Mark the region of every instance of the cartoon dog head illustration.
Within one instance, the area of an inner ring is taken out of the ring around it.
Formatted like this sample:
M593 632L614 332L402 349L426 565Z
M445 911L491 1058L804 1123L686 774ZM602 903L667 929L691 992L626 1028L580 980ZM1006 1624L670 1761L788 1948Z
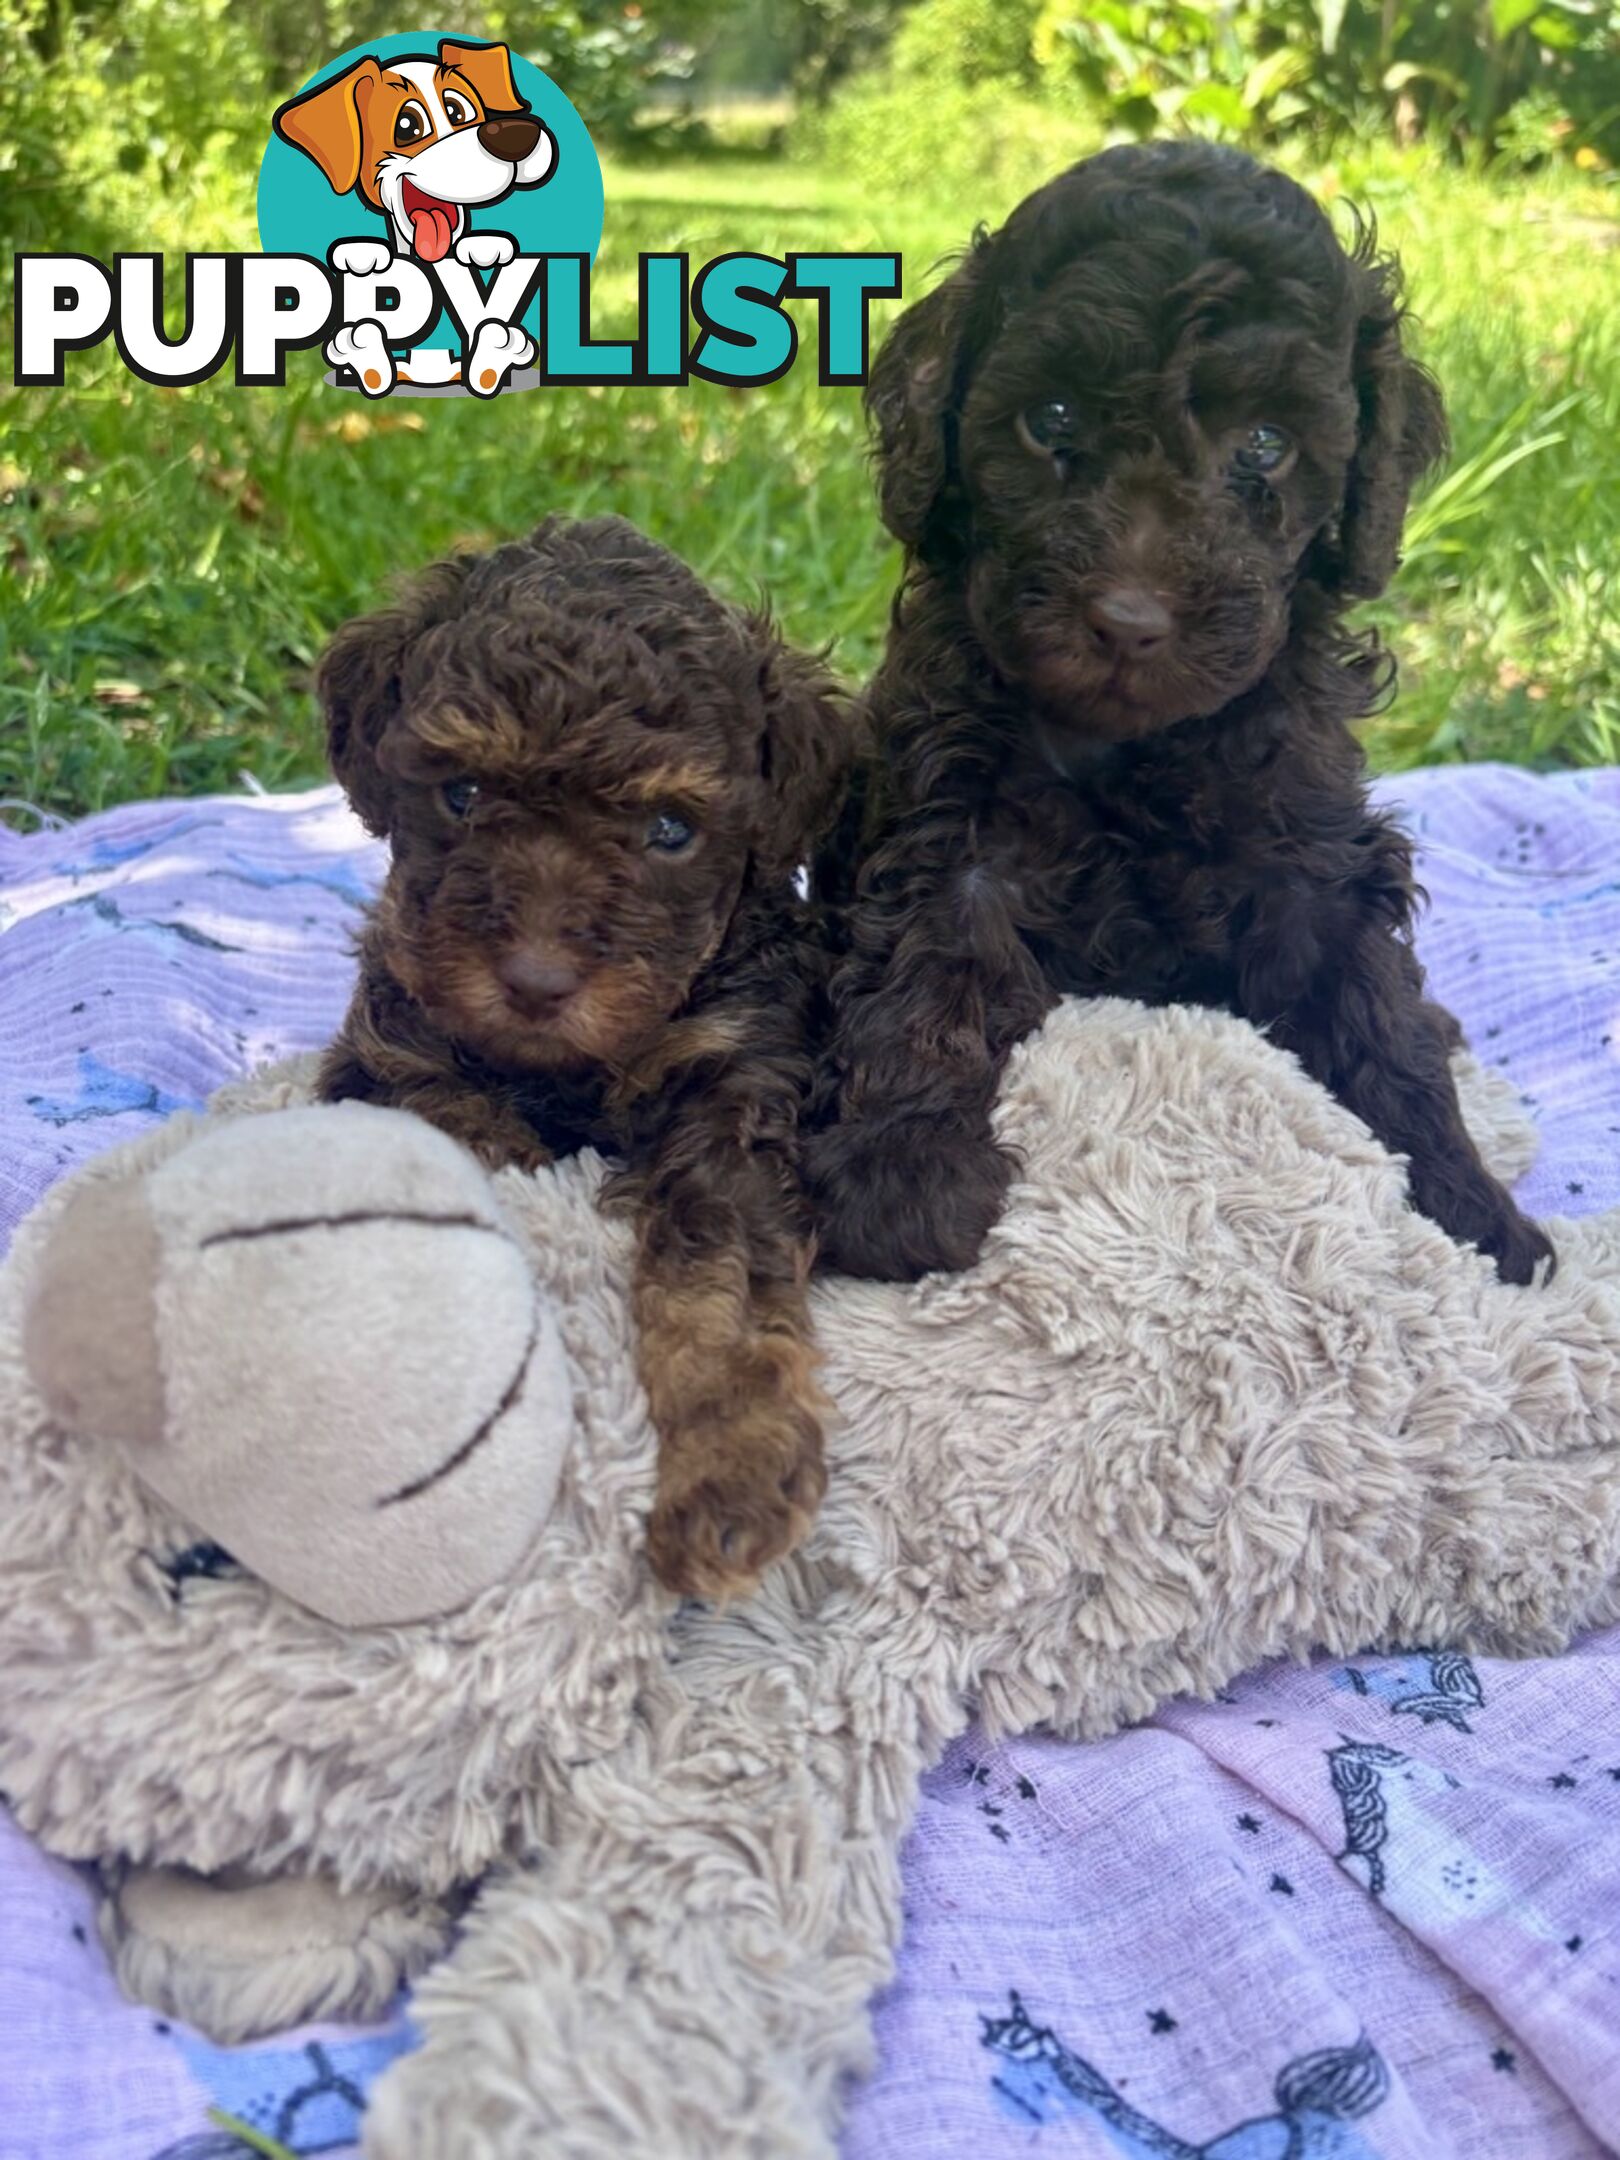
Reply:
M371 55L281 106L273 117L276 134L315 162L336 194L352 192L387 221L394 250L434 264L446 256L467 226L469 208L498 202L515 188L541 186L555 170L556 140L517 92L507 45L443 41L435 54L410 55L383 63Z

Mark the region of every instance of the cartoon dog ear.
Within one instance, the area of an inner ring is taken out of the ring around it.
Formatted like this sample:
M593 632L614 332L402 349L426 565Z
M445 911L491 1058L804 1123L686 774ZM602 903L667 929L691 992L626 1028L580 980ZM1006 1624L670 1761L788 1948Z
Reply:
M362 158L362 122L371 98L381 81L381 68L376 58L368 55L338 76L283 104L273 115L273 129L282 139L312 159L337 195L351 192L360 177Z
M981 231L952 275L901 315L879 352L866 389L865 406L874 429L881 515L889 530L909 548L927 558L939 552L957 507L956 426L975 362L993 332L996 310L988 270L994 242Z
M758 679L764 710L759 762L768 806L756 855L768 876L786 875L804 861L837 814L854 757L857 732L850 699L818 659L787 645L768 616L760 612L747 617L747 628L761 649Z
M1449 435L1441 393L1432 376L1404 351L1398 271L1392 261L1375 257L1370 227L1357 250L1368 280L1367 296L1356 332L1353 365L1359 415L1357 447L1350 466L1336 534L1328 536L1325 582L1352 597L1372 597L1383 591L1398 566L1402 531L1410 497L1418 481L1447 453Z
M437 49L441 68L457 70L470 82L486 114L525 112L530 108L518 91L512 71L508 45L501 43L475 45L444 39Z

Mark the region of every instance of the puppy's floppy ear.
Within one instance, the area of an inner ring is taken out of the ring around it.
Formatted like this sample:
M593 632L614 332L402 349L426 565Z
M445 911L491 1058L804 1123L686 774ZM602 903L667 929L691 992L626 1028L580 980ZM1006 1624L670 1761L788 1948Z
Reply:
M965 258L942 284L902 313L879 352L865 392L865 406L874 430L881 514L888 529L910 549L927 555L943 533L955 484L955 425L976 357L993 329L994 311L989 266L994 243L980 231Z
M404 675L412 647L426 635L462 612L472 558L452 558L428 567L405 584L398 605L345 622L333 636L316 668L315 687L325 717L330 764L364 824L379 837L387 837L392 823L394 789L383 753L385 739L405 709ZM395 759L409 744L395 741Z
M457 70L474 88L486 114L526 112L529 108L517 89L511 66L509 48L503 43L475 45L444 39L437 48L440 68Z
M767 875L786 875L804 861L838 812L854 755L856 731L850 699L818 660L787 645L766 614L750 614L745 625L758 650L758 682L764 710L759 764L765 786L766 808L756 854Z
M413 625L401 611L388 610L346 622L333 637L316 668L316 689L326 723L328 755L334 773L367 829L379 837L387 837L392 821L393 789L377 758L382 739L402 705L400 673Z
M1373 597L1382 591L1398 567L1402 530L1411 493L1421 477L1444 456L1450 440L1441 395L1433 377L1404 351L1398 273L1393 263L1374 258L1370 231L1357 251L1367 280L1367 297L1357 326L1353 362L1359 410L1358 444L1350 467L1336 537L1327 550L1327 582L1351 597Z
M362 120L371 97L382 80L378 59L368 55L341 74L277 108L272 121L275 134L311 158L338 195L349 193L359 180L362 157Z

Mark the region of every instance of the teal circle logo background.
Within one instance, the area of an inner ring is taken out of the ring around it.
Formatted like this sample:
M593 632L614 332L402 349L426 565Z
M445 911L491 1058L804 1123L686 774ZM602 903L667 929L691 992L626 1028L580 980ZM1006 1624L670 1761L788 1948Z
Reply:
M557 158L550 178L538 188L516 187L498 203L478 206L469 213L469 230L509 232L522 255L582 253L595 262L605 214L601 168L588 129L566 95L533 63L513 49L509 57L518 92L555 136ZM388 237L387 222L355 193L336 195L315 163L272 132L259 172L257 215L262 250L268 253L298 253L326 261L330 247L339 240ZM366 41L349 49L312 74L295 95L300 95L371 55L385 63L406 57L435 55L442 38L474 43L450 31L426 31ZM458 342L448 314L443 310L423 335L410 341L417 347L445 350ZM538 340L538 299L531 301L520 322Z

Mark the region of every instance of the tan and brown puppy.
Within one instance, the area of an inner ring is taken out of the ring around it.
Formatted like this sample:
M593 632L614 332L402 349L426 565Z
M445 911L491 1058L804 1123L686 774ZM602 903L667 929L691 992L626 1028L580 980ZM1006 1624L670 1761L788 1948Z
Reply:
M637 1233L635 1298L643 1379L662 1443L650 1555L663 1581L693 1595L740 1591L805 1532L823 1491L821 1408L805 1298L811 1248L797 1162L821 964L797 873L835 807L851 741L848 711L816 665L785 647L767 619L725 606L676 558L617 518L547 521L526 541L434 567L396 607L345 626L318 675L334 769L368 827L391 840L393 867L362 939L360 976L348 1018L322 1069L322 1094L414 1109L495 1165L539 1166L588 1143L623 1163L610 1191L633 1204Z

